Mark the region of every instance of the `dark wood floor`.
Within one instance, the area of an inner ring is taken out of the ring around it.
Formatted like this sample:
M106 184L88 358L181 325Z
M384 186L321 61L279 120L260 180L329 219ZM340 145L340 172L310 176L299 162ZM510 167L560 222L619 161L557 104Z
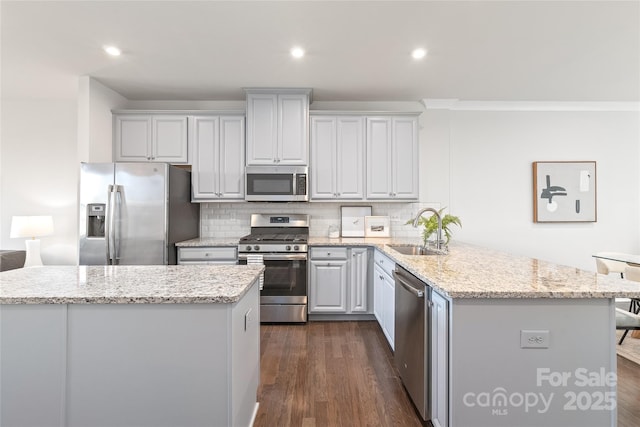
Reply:
M421 425L410 402L403 389L393 363L392 354L377 322L310 322L305 325L261 325L261 383L258 394L260 406L254 427L291 426L317 427L330 426L417 426Z
M261 325L261 382L258 392L259 407L255 427L394 426L421 426L419 419L402 386L393 363L393 357L385 338L376 322L310 322L305 325ZM618 427L640 427L640 366L618 356Z

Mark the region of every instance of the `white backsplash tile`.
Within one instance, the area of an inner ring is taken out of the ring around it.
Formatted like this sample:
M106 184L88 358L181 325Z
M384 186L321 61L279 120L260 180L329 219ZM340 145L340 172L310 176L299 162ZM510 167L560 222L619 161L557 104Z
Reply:
M364 206L372 206L372 214L376 216L390 216L391 237L420 239L420 230L405 223L410 219L414 217L422 207L433 207L437 209L441 206L437 203L410 202L406 203L327 203L314 202L306 203L272 203L240 202L238 203L201 203L200 219L200 238L206 238L227 237L238 238L250 233L250 214L255 213L271 213L275 214L302 213L310 215L310 236L315 237L327 236L329 227L334 226L340 227L340 207L357 205Z

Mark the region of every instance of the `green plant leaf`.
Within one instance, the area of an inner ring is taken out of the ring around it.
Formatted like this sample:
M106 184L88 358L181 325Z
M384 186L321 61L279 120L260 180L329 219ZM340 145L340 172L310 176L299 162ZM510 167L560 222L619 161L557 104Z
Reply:
M450 228L451 225L456 225L461 228L462 224L460 218L449 214L443 215L443 213L446 207L442 207L438 212L441 217L442 223L442 230L445 240L445 244L448 244L452 236L452 232ZM430 237L437 232L437 220L436 216L432 214L432 215L426 218L422 215L418 220L418 224L423 226L422 237L425 245L429 238ZM415 219L409 219L405 224L412 224Z

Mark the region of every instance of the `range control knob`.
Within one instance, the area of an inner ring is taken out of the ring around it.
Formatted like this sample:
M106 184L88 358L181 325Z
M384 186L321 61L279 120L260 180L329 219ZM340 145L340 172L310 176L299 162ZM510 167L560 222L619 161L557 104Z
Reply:
M250 246L246 246L246 250L249 251L251 251L252 247L249 245Z
M294 245L293 249L296 251L300 250L299 249L299 246L298 245Z
M261 248L259 247L261 246L255 245L253 249L257 251Z
M288 251L292 250L291 249L291 246L289 245L287 245L285 249Z

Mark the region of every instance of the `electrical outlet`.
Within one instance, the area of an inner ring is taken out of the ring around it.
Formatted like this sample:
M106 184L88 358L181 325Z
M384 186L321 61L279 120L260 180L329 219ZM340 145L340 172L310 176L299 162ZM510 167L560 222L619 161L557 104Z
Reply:
M521 340L520 344L521 348L549 348L549 330L521 330Z

